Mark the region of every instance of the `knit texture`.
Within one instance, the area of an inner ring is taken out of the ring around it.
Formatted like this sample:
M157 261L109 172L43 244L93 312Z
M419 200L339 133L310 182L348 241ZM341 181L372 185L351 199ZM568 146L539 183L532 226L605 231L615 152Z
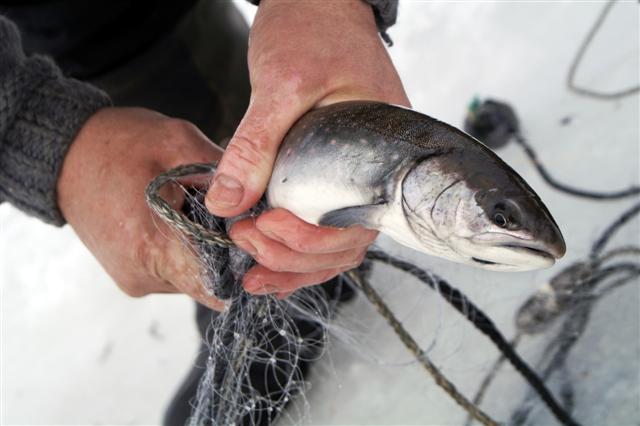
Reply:
M14 24L0 16L0 202L7 201L21 210L46 222L60 226L66 223L57 204L56 184L66 152L85 121L100 108L111 104L106 94L93 86L65 77L50 59L36 55L27 58L23 51L19 32Z

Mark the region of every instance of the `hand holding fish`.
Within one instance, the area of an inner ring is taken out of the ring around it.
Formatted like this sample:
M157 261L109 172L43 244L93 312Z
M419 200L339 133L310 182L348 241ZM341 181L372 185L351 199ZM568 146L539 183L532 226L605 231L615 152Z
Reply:
M223 156L206 201L208 209L216 215L228 217L240 214L255 204L265 191L281 141L296 120L312 108L352 99L369 99L408 106L409 102L396 71L378 35L372 10L363 0L347 0L339 2L293 2L289 0L263 0L252 27L249 49L249 63L252 91L250 106ZM259 264L247 273L244 282L245 288L252 293L275 293L283 296L302 286L320 283L360 262L368 245L375 239L377 233L358 226L340 230L309 225L284 209L276 209L262 215L256 220L248 219L238 222L231 231L231 236L238 245L254 255Z

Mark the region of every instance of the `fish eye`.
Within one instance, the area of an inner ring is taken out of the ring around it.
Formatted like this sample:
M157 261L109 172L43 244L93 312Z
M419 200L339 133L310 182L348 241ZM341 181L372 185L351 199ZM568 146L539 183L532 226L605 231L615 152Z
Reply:
M502 213L498 212L494 214L493 219L494 223L500 227L502 228L506 228L508 223L506 218Z
M511 230L516 230L520 228L520 218L521 216L520 209L516 203L509 200L508 201L495 203L492 219L496 225L502 228L507 228Z

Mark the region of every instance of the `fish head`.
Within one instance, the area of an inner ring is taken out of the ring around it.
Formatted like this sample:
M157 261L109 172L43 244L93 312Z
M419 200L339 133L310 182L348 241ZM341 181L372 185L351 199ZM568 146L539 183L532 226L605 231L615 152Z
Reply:
M519 175L492 153L455 152L423 161L414 167L406 176L403 183L403 206L407 220L416 237L422 244L422 251L459 262L490 270L503 271L522 271L550 267L565 253L566 247L562 234L548 210L537 195Z

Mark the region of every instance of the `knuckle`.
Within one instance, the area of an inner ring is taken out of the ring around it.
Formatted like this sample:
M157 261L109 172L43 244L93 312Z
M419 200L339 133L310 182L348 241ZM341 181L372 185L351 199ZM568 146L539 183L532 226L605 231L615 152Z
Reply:
M229 229L228 233L229 239L230 237L233 241L237 243L243 239L243 234L242 230L238 228L237 224L235 224Z
M265 136L249 137L242 135L235 135L225 151L224 157L233 159L229 162L236 165L236 161L240 161L241 167L258 168L269 163L267 155L268 138Z
M173 138L182 139L193 134L197 130L196 126L192 123L186 120L178 118L168 118L164 123L164 128L167 133Z
M288 245L294 250L301 253L310 254L314 252L314 246L313 241L308 240L292 234L288 239L290 241L287 241Z
M279 259L271 253L258 253L255 258L257 262L274 272L283 272L287 271L286 265Z
M323 238L318 238L318 236L304 232L301 227L296 225L292 227L291 232L287 233L286 238L287 245L294 250L301 253L311 254L326 251L327 245Z

